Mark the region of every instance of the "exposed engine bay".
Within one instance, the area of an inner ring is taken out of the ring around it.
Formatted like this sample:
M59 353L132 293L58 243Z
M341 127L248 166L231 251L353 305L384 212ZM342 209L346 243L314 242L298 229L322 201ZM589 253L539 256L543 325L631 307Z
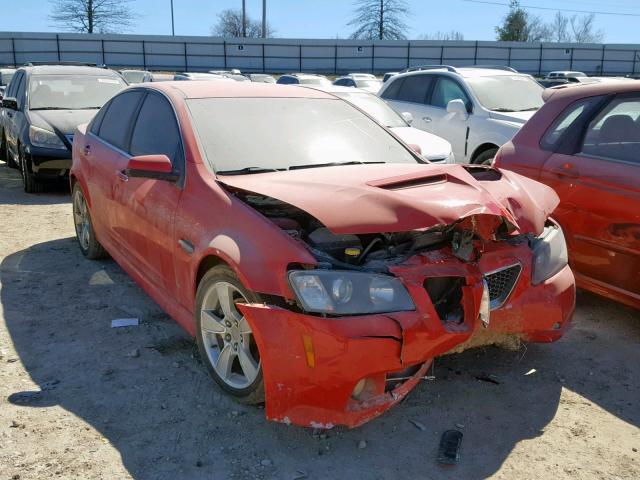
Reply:
M298 208L280 200L265 196L243 191L235 191L237 197L268 218L291 237L304 243L318 261L320 266L372 272L387 273L390 266L401 263L408 258L418 253L439 250L445 247L451 247L451 253L463 261L470 262L478 260L482 251L482 242L475 233L475 220L472 218L449 225L436 226L425 230L372 234L335 234L314 217ZM500 225L494 240L507 239L507 225Z

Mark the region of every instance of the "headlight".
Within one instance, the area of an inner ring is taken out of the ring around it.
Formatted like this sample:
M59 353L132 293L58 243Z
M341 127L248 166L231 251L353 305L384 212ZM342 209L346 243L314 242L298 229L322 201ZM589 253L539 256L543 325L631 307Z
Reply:
M66 145L61 140L55 133L35 126L29 126L29 139L32 146L39 147L57 149L67 149Z
M390 276L348 271L312 270L308 271L289 271L289 281L304 310L308 312L325 313L340 315L364 314L415 310L414 304L406 289L398 279Z
M554 223L545 227L541 235L535 239L532 245L533 255L532 278L532 284L536 285L553 276L568 264L568 254L565 239L562 230L559 225Z

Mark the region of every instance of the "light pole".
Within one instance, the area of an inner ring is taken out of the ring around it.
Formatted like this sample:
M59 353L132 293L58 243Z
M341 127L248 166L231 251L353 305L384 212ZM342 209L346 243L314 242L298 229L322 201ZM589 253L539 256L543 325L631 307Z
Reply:
M266 38L267 34L266 17L266 0L263 0L262 5L262 38Z
M171 20L172 36L176 35L175 34L174 23L174 15L173 0L171 0Z
M242 0L242 35L244 39L246 36L246 0Z

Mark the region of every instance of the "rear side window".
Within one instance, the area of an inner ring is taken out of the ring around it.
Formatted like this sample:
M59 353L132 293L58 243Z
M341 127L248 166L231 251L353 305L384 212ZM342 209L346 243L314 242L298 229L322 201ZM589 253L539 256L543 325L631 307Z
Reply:
M382 98L389 100L396 100L401 87L404 81L404 78L399 78L394 81L390 79L390 83L388 87L384 91L381 95Z
M110 103L109 101L105 106L102 107L91 122L89 128L90 132L96 135L98 135L99 130L103 119L109 107Z
M142 91L137 90L135 91L128 91L113 98L110 103L109 107L102 120L99 131L99 137L114 146L122 150L127 150L128 135L131 130L132 121L143 93Z
M180 145L180 135L176 118L173 109L167 100L158 94L150 93L145 99L140 111L131 137L130 152L134 156L141 155L164 154L175 164L178 157Z
M425 75L413 75L405 78L397 94L396 100L418 103L426 104L427 95L432 82L432 77Z
M432 105L437 107L446 108L450 101L458 99L462 100L466 106L469 106L469 100L467 94L457 82L449 78L444 77L440 77L437 82L432 95L431 102Z
M572 125L577 125L579 119L593 102L599 101L601 97L583 99L574 103L565 109L555 121L542 138L541 145L542 149L553 151L564 135L569 130Z
M629 96L615 99L588 125L581 151L584 154L628 162L640 163L640 157L638 153L640 149L640 96Z

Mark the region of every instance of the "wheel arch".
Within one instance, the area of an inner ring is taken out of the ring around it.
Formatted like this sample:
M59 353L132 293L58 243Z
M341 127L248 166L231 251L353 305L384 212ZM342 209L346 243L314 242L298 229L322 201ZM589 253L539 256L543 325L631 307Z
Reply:
M486 142L476 147L470 159L470 163L474 164L479 156L487 151L494 149L498 150L500 147L494 143L492 142Z

